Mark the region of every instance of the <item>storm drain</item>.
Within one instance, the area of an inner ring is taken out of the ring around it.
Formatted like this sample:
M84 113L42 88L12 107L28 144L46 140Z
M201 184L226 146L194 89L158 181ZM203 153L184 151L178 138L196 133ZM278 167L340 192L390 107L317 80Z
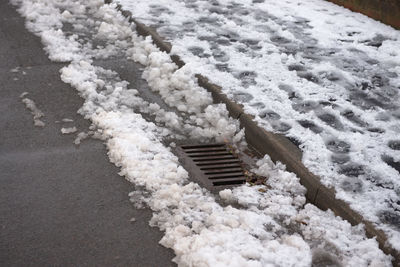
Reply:
M226 144L219 144L184 145L177 147L177 152L181 162L192 178L198 183L211 191L216 191L245 183L246 179L241 160L229 150Z

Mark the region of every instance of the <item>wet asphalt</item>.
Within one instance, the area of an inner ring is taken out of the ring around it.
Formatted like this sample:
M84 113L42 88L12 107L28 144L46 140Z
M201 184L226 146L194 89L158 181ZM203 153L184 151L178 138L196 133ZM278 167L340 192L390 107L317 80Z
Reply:
M65 65L49 61L38 38L27 31L24 26L24 21L7 1L0 1L0 204L0 266L172 266L173 252L159 245L162 233L147 224L152 215L150 210L136 210L129 201L128 193L134 190L134 186L118 175L118 169L108 161L107 152L102 141L87 138L78 146L72 144L77 134L61 135L61 127L77 127L79 132L88 130L89 123L76 113L83 102L74 90L60 80L59 70ZM44 114L45 128L34 127L32 116L21 101L20 96L24 91L29 93L26 97L32 99ZM75 121L66 123L60 122L64 117ZM11 72L15 67L19 67L18 72ZM135 218L136 222L131 222L131 218Z

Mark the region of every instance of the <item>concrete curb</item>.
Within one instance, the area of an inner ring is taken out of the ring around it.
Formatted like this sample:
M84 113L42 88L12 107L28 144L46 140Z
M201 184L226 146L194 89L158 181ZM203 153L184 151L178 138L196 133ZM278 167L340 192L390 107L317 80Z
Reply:
M369 17L382 22L395 28L396 29L400 30L400 1L396 0L343 0L326 0L342 6L351 10L352 11L361 13Z
M394 249L388 244L386 235L383 231L376 229L373 223L366 220L349 206L349 204L335 197L336 193L334 189L330 189L322 184L319 177L313 174L305 167L301 161L301 156L302 152L288 139L285 136L269 132L259 127L255 121L253 116L245 113L242 106L230 100L226 95L222 93L221 87L209 82L208 78L198 74L196 76L199 85L209 91L212 95L214 102L219 103L224 103L229 111L230 116L240 121L241 127L245 129L245 137L248 144L254 148L262 155L268 154L274 162L279 161L286 165L288 171L295 173L300 179L301 184L307 188L307 192L306 197L308 201L323 210L331 209L337 215L348 221L353 225L364 224L366 233L369 238L376 237L380 247L385 253L394 256L393 262L394 266L400 266L400 253ZM131 22L135 24L138 34L145 36L151 36L154 44L158 46L161 50L170 53L172 45L164 40L155 30L139 22L133 18L131 12L122 10L121 5L117 4L117 9ZM171 59L179 68L186 64L176 55L172 55ZM108 5L113 0L103 0Z

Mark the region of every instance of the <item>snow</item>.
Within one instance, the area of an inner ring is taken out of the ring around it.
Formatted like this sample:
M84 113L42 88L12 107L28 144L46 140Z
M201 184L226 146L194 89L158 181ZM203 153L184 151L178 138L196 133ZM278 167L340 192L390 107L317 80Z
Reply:
M20 98L23 98L29 94L28 92L23 92L22 94L21 92Z
M45 124L41 119L43 116L44 118L44 113L38 108L33 100L26 97L29 93L27 92L25 92L20 95L21 101L25 104L26 108L30 111L33 117L34 126L39 127L44 127L45 125Z
M195 71L208 77L213 82L222 87L224 93L234 100L243 104L246 112L255 115L258 124L268 130L286 135L296 141L303 152L302 162L314 173L321 177L325 185L336 189L338 198L343 199L367 219L373 222L390 236L390 244L400 250L400 178L400 155L398 147L390 144L399 143L400 121L400 100L399 96L400 80L400 32L390 27L359 14L322 0L253 1L245 0L230 1L226 0L205 1L153 0L146 1L130 0L116 0L125 10L129 10L138 21L153 27L172 44L172 53L180 56Z
M76 145L79 145L82 141L89 137L89 133L81 132L79 133L78 133L74 141L75 146Z
M191 64L179 69L166 54L158 50L148 38L138 37L134 29L121 14L117 12L115 4L105 5L100 0L76 1L49 0L45 2L37 0L14 0L13 3L19 5L19 12L26 17L28 29L40 36L50 59L68 61L67 65L60 70L60 79L74 87L85 102L78 112L92 122L89 134L104 141L107 147L110 161L120 168L120 174L135 185L136 190L128 195L137 208L148 207L154 212L149 224L160 228L165 234L159 243L174 250L176 256L173 260L180 266L310 266L318 261L338 263L345 266L391 266L391 258L379 250L377 240L366 238L362 225L353 227L330 212L325 212L305 203L305 189L294 174L287 172L282 164L274 164L268 156L258 162L253 171L259 175L268 177L266 186L253 186L245 185L220 192L221 199L229 200L230 204L220 204L211 193L191 181L188 173L180 164L172 149L179 138L195 138L205 141L235 140L235 145L244 145L243 134L240 130L238 121L229 118L225 106L213 104L210 94L197 85ZM163 104L149 102L138 88L133 88L114 71L95 64L95 60L112 58L118 55L127 57L144 65L143 77L153 92L158 94Z
M71 134L76 132L77 130L78 129L74 126L75 127L70 127L66 128L64 127L60 129L62 130L60 130L62 134Z
M227 202L231 202L233 199L233 195L231 190L229 189L226 189L219 191L219 195L221 199Z
M20 71L20 67L16 67L12 69L9 71L13 73L18 73Z
M355 249L356 251L362 255L366 255L364 259L350 258L344 259L340 262L346 266L364 266L367 258L370 266L381 266L382 262L378 259L379 255L369 249L370 245L368 241L364 241L359 243L354 239L350 239L345 235L338 236L337 230L334 229L340 228L343 231L349 232L358 235L357 233L362 233L362 228L352 227L347 221L336 221L331 219L332 215L324 217L319 215L320 211L311 205L307 204L301 212L297 215L297 220L302 222L300 225L305 240L316 243L315 250L326 255L329 254L329 257L324 258L334 258L335 254L344 255L351 255ZM334 249L329 251L323 248L327 246L330 247L333 243ZM315 257L321 256L317 253L313 256ZM334 250L339 249L339 252ZM337 263L334 259L333 262Z

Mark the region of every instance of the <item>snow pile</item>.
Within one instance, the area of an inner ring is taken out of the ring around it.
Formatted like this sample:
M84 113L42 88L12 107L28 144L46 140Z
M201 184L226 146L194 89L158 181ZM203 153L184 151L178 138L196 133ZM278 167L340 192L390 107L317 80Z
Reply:
M260 125L268 130L284 134L294 140L303 152L303 163L314 173L321 177L324 184L337 190L338 197L350 203L352 207L387 233L393 246L400 250L400 172L399 134L400 130L400 32L364 16L322 0L254 1L243 0L233 1L224 0L206 1L151 0L147 1L129 0L116 0L139 21L153 27L173 45L172 52L190 64L192 69L210 78L212 82L222 86L224 91L230 98L243 104L246 112L253 114Z
M183 266L311 266L316 259L345 265L358 264L364 266L391 266L390 258L379 251L376 240L366 238L361 226L352 227L329 212L324 212L305 204L304 189L295 175L286 171L282 164L275 164L267 157L260 161L254 170L257 174L269 177L267 181L267 188L260 186L251 187L246 185L221 193L232 204L225 206L217 203L214 196L198 185L189 181L188 173L180 166L178 159L164 143L172 137L196 137L206 140L234 140L239 143L243 136L238 127L238 122L228 118L224 105L212 105L210 96L196 84L193 74L188 66L178 70L167 55L152 45L150 40L139 37L116 9L115 5L102 5L96 0L67 2L60 0L45 1L16 0L22 14L28 17L30 30L41 36L45 31L61 31L60 40L42 37L50 55L56 59L63 58L52 50L56 44L71 43L59 48L72 62L61 70L61 79L75 88L85 101L79 112L93 123L90 128L94 136L105 141L110 160L121 169L120 174L136 185L137 191L130 193L131 200L139 206L148 205L154 212L150 223L166 232L160 243L173 249L176 255L174 261ZM116 72L95 65L93 59L112 57L126 50L131 58L145 65L144 76L153 91L158 93L165 103L165 107L147 101L125 81L121 80ZM72 25L72 31L62 30L66 25ZM76 40L81 44L77 52L74 44ZM50 22L45 25L41 13ZM69 38L76 33L79 39ZM153 116L155 122L147 118Z

